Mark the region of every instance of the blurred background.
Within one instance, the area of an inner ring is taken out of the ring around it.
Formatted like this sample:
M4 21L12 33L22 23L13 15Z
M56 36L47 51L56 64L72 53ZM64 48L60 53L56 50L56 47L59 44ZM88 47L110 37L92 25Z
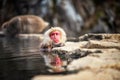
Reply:
M68 37L78 37L84 34L89 33L120 33L120 0L0 0L0 29L1 31L1 26L4 22L9 20L14 17L20 15L36 15L43 18L46 21L50 23L50 24L49 28L53 26L59 26L63 28L67 34ZM17 39L19 38L14 38L0 37L0 80L29 80L33 77L39 74L48 74L43 56L41 56L42 52L40 52L40 41L38 38L32 37L23 38ZM109 54L105 54L105 58L101 58L103 63L103 59L107 60L107 56L108 56L108 60L106 61L109 61L109 57L116 60L118 60L115 56L111 57L111 53ZM114 75L111 77L110 75L110 79L119 79L114 77ZM86 72L86 68L84 69L80 69L81 71L85 70ZM117 69L117 68L115 66L115 70L115 74ZM103 73L106 73L106 71L103 71L103 68L102 70ZM101 55L97 54L99 55L94 55L98 57ZM111 51L112 53L117 52L115 51ZM111 64L110 65L114 65L112 67L114 67L115 64ZM96 73L92 73L92 75L97 73L94 71ZM116 62L115 65L117 67ZM102 73L98 73L98 75L100 74ZM108 72L110 72L109 71L107 68ZM109 67L109 64L107 66ZM111 70L110 73L112 72Z
M120 33L120 1L118 0L0 0L0 26L6 21L16 16L21 15L31 14L39 16L50 23L50 27L53 26L59 26L63 28L66 32L68 36L72 36L77 37L86 33Z

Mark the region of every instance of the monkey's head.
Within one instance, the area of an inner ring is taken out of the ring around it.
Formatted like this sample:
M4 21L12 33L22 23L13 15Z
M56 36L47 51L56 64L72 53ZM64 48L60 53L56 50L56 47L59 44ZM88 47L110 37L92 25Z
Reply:
M9 37L13 37L16 36L19 32L19 28L17 27L19 23L19 20L18 19L14 19L14 21L7 21L2 24L2 31L5 33L3 34Z
M45 32L44 36L47 42L48 41L49 41L53 43L54 44L56 44L65 43L66 39L66 34L64 30L62 28L58 27L53 27L51 28L47 31Z

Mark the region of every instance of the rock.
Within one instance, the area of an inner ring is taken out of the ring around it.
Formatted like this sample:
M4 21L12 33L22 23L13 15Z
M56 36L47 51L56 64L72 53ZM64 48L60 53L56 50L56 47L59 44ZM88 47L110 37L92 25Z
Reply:
M88 70L83 70L76 74L64 75L46 75L36 76L31 79L32 80L120 80L120 76L119 78L120 72L119 71L112 69L107 69L105 70L98 70L94 71Z
M65 72L69 75L48 75L50 76L42 75L33 77L32 80L56 80L58 79L65 80L69 79L67 80L120 80L120 45L120 34L87 34L87 36L85 35L79 38L81 40L77 42L66 42L65 46L61 47L59 47L53 48L52 53L53 54L57 54L61 57L63 61L69 61L70 59L70 62L66 64L66 67L63 73ZM73 74L68 74L71 73Z
M83 47L90 48L115 48L120 49L120 42L109 42L109 43L108 45L108 41L101 41L89 40L88 43Z
M82 41L94 40L98 40L111 41L120 41L120 34L96 34L88 33L90 34L86 34L84 35L79 37L79 40Z
M100 53L101 51L94 49L88 49L84 48L88 43L88 41L83 41L81 42L66 42L65 46L61 47L59 47L53 48L52 52L53 54L57 54L65 58L79 58L87 55L91 53L96 52Z

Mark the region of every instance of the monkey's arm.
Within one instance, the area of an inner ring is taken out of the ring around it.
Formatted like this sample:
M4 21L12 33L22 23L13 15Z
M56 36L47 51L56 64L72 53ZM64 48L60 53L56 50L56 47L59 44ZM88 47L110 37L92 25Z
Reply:
M40 43L40 51L45 52L50 52L53 47L52 44L52 42L45 39Z

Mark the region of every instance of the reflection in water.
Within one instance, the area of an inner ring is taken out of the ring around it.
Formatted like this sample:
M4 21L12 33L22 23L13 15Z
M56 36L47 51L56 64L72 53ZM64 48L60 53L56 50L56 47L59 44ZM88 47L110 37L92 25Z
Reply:
M29 80L29 78L38 73L40 74L41 73L46 73L46 69L44 68L46 68L44 62L44 60L40 54L41 54L39 50L39 45L40 41L34 38L26 39L22 39L24 38L20 39L14 38L15 39L5 38L0 38L0 80Z

